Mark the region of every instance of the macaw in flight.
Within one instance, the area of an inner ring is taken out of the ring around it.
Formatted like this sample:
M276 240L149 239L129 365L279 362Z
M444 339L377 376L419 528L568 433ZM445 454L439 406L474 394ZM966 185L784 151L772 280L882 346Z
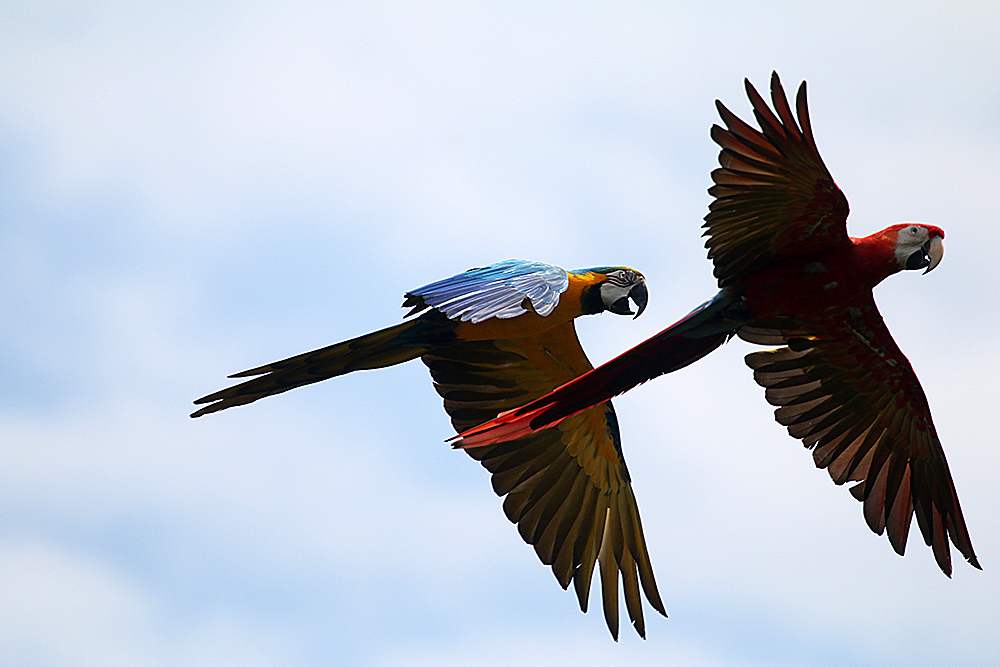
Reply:
M902 270L934 269L943 258L943 230L921 223L896 224L864 238L847 235L848 203L819 156L808 115L804 81L796 99L797 124L776 73L771 78L772 111L748 80L745 85L760 132L716 102L726 129L713 125L710 136L721 147L719 168L712 172L711 203L705 221L706 245L720 289L716 296L673 325L616 358L540 398L460 434L457 447L469 449L536 434L659 375L678 370L708 354L735 335L751 343L784 347L751 353L745 359L775 410L775 419L812 450L815 466L827 469L836 484L855 482L850 491L862 504L867 525L880 536L885 531L894 550L902 556L913 515L942 572L952 575L949 539L970 564L980 570L926 397L908 360L894 342L876 307L871 290L884 279Z
M426 364L457 433L539 397L592 368L576 336L574 319L606 311L631 316L630 298L641 315L648 302L644 275L627 267L605 267L571 271L538 262L509 260L468 271L406 293L403 307L413 308L406 316L419 315L389 328L229 376L251 379L194 401L202 407L191 415L197 417L358 370L382 368L419 358ZM510 442L468 451L490 471L495 492L504 498L504 512L565 589L573 582L582 611L586 612L595 561L599 563L605 619L616 640L618 631L618 579L621 575L628 614L640 637L645 634L640 587L654 609L666 616L654 579L636 503L621 448L617 421L611 402L602 402L563 421L559 426Z

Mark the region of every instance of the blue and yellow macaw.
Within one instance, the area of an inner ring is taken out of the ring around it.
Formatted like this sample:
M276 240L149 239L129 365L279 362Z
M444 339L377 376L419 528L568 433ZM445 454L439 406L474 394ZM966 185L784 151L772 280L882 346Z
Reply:
M508 260L465 272L406 293L403 305L413 317L396 326L229 376L251 379L194 401L204 406L191 415L197 417L358 370L381 368L420 358L428 367L456 432L462 432L540 397L593 368L576 337L574 319L603 311L631 316L630 299L636 304L635 318L646 308L648 295L643 274L626 267L605 267L571 271L539 262ZM558 426L521 439L468 451L491 472L494 491L504 497L504 512L565 589L573 582L582 611L586 612L595 561L600 564L604 617L614 638L618 633L618 579L621 575L628 614L640 637L645 634L640 587L655 610L666 616L655 582L628 473L622 454L618 425L611 402L602 403L565 420Z

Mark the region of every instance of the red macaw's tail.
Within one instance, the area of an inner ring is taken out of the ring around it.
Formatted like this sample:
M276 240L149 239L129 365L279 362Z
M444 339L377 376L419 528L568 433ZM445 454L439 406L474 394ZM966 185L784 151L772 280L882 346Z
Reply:
M726 287L710 301L703 304L673 325L615 358L565 384L546 395L522 406L502 413L495 418L461 433L454 438L456 448L468 449L510 440L553 426L564 419L614 397L650 379L682 368L700 359L726 342L747 319L741 296L735 288Z
M197 399L194 404L209 404L190 415L195 417L256 401L262 398L358 370L382 368L405 362L420 356L447 337L452 336L453 323L439 313L433 312L392 327L235 374L229 378L258 377Z

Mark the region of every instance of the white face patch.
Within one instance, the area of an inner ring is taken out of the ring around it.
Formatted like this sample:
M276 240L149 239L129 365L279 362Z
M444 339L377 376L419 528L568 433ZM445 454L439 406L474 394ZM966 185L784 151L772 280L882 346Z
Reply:
M609 308L623 297L628 297L630 290L640 281L637 273L630 270L616 270L608 273L608 279L600 285L600 290L601 298L605 306Z
M899 230L895 250L895 256L898 263L901 268L906 268L908 258L914 253L920 251L929 238L929 232L927 228L920 225L912 224Z
M601 298L605 306L609 307L622 298L627 297L632 285L619 285L609 281L601 284L600 289Z
M648 296L643 275L631 269L623 268L608 272L606 280L600 284L599 293L603 305L606 310L619 315L633 314L637 317L645 309ZM635 313L631 310L630 299L634 302L639 310Z

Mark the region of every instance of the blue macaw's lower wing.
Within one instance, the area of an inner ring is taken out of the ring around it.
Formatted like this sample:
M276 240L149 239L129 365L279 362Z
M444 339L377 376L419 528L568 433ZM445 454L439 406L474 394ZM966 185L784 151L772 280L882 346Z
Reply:
M573 582L582 611L586 611L595 562L600 563L604 616L613 636L618 637L618 579L622 579L627 611L638 634L645 636L640 587L653 608L666 615L655 583L630 479L621 451L618 425L611 402L604 402L562 421L559 426L512 441L466 450L490 471L495 492L504 497L503 509L526 542L533 545L542 562L551 566L556 578L565 589ZM500 412L525 404L592 368L577 339L572 321L540 335L510 340L459 342L423 355L457 432L495 418Z

